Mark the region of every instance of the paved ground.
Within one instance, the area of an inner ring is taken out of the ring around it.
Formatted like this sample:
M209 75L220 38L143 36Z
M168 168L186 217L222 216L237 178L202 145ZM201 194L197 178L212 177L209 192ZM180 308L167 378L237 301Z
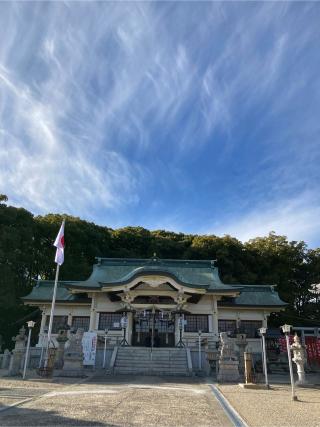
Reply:
M94 378L79 384L64 384L59 382L10 380L0 379L0 400L4 406L13 403L19 399L27 398L31 399L18 406L0 413L0 426L9 426L80 425L85 426L162 426L223 426L228 427L232 425L205 382L188 378L171 378L145 377L107 377L103 380Z
M320 427L320 387L308 388L296 388L296 394L299 400L296 402L291 401L291 387L286 384L271 384L271 390L253 390L243 389L236 385L218 385L219 389L246 423L250 426L255 427L272 427L276 426L305 427Z
M231 423L220 406L206 382L199 379L188 378L133 377L118 377L92 378L80 383L79 380L69 379L40 380L36 379L25 381L18 379L0 378L0 426L42 426L47 425L112 426L124 427L137 426L149 427L176 426L182 427L201 426L217 426L230 427ZM245 390L236 385L218 385L219 389L235 409L250 427L288 426L293 427L307 426L312 427L320 427L320 386L309 388L297 388L298 402L291 402L291 387L287 384L274 384L270 390ZM21 402L18 406L1 412L1 408Z

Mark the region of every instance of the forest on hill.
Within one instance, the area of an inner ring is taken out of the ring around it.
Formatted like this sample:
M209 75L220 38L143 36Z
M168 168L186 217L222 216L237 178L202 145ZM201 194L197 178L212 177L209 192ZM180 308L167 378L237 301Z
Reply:
M20 298L30 292L36 278L54 279L55 270L53 242L64 217L66 219L65 236L66 245L65 254L65 262L60 271L60 280L85 280L91 272L96 257L150 258L155 252L159 258L184 259L216 259L221 278L225 283L260 284L275 285L280 297L288 303L286 310L272 318L271 322L277 326L283 322L315 326L320 324L320 296L312 293L312 285L320 283L320 248L311 249L302 241L289 241L286 237L270 232L268 236L257 237L244 243L228 235L221 237L213 235L195 235L158 230L150 231L141 227L126 227L114 230L104 226L100 226L73 216L53 214L42 216L35 216L25 209L7 205L7 196L1 195L0 200L0 334L3 338L5 346L10 346L11 338L29 318L34 309L23 305Z

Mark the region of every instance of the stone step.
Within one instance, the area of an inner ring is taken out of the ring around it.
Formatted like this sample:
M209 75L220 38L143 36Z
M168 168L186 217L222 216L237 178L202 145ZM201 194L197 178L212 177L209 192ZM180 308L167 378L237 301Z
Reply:
M125 356L141 356L150 357L151 355L152 354L153 357L158 357L162 358L164 357L171 358L182 357L186 357L186 352L182 353L134 353L136 352L131 353L127 352L121 352L119 350L117 354Z
M158 370L152 369L148 370L128 369L123 369L115 368L114 371L115 374L130 375L128 374L139 375L181 375L186 376L191 374L186 370Z
M187 362L187 358L181 359L160 359L150 358L146 359L136 358L129 358L117 357L117 359L115 360L129 361L141 363L157 362L158 363L169 363L174 362L181 363L185 363Z
M116 363L115 368L119 368L138 369L182 369L187 369L187 366L185 365L153 365L155 364L147 365L127 365L117 364Z
M139 354L145 353L150 354L148 353L161 354L181 354L186 353L186 349L185 349L179 350L181 349L173 350L163 350L159 351L158 349L153 349L151 352L151 349L142 350L129 348L130 347L118 347L118 352L129 353L141 353Z
M161 360L149 359L143 360L145 359L140 360L142 359L117 358L116 361L130 362L135 363L143 364L154 363L162 364L163 363L176 363L183 364L187 363L187 360Z
M130 374L139 375L156 375L154 376L161 375L177 375L175 376L183 375L187 375L190 373L185 370L184 370L176 371L178 370L173 371L165 370L129 370L115 369L113 374L119 374L126 375L124 374L132 375Z
M186 352L180 353L167 353L149 352L145 352L141 353L137 352L131 352L119 351L119 349L117 353L122 355L133 356L139 355L140 356L149 356L152 354L153 356L160 357L184 357L186 354Z
M169 348L156 348L151 352L151 348L131 347L120 347L118 350L113 373L117 374L138 375L175 375L186 376L190 375L187 364L187 355L185 349Z
M166 357L170 358L177 357L184 357L186 356L186 352L184 353L138 353L120 352L118 350L118 354L120 355L131 356L151 356L151 354L155 357Z
M116 364L115 367L118 368L130 368L139 369L137 368L146 369L187 369L187 366L185 365L160 365L152 364L145 366L147 365L141 365L121 364Z
M152 365L161 366L187 366L187 362L173 362L175 361L169 362L170 361L165 362L161 362L161 363L154 361L143 362L143 363L139 361L131 361L127 360L127 361L120 360L116 360L115 365L116 366L124 365L133 366L148 366Z
M133 357L118 355L117 358L119 360L142 360L147 362L150 360L155 360L161 362L174 361L183 362L187 360L187 358L185 357L169 357L171 358L165 357Z
M120 350L118 351L126 351L145 352L150 352L151 350L151 348L149 346L148 348L140 347L121 346L117 348ZM159 352L157 353L166 352L178 352L185 351L185 348L179 349L181 348L160 348L154 347L152 350L154 352Z
M115 366L139 366L143 367L156 366L162 367L160 366L169 366L186 367L187 365L187 363L157 363L153 362L147 363L135 363L118 361L119 362L116 362Z
M176 365L186 365L187 363L187 361L159 361L151 360L145 361L137 360L133 360L125 359L127 360L121 359L117 359L116 362L116 364L120 364L118 363L125 364L132 364L144 366L142 365L148 365L151 363L153 363L159 365L175 364Z
M119 354L121 355L117 355L118 358L129 359L152 360L157 360L161 361L170 360L186 360L186 356L172 357L161 357L153 355L152 358L150 355L146 356L145 355L141 356L134 356Z
M117 363L116 361L115 367L125 366L128 367L135 367L133 368L139 367L144 368L148 368L153 366L158 368L159 367L169 367L186 368L187 366L187 364L186 363L180 364L175 363L169 364L171 363L160 364L154 363L142 364L138 364L140 363L133 364L129 362L123 363L124 362Z

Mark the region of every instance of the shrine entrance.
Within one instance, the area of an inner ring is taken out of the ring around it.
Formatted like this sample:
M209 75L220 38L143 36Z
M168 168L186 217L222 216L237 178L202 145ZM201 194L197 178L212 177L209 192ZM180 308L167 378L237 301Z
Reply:
M145 310L140 312L135 312L133 320L132 346L157 347L174 347L175 343L175 319L171 312Z

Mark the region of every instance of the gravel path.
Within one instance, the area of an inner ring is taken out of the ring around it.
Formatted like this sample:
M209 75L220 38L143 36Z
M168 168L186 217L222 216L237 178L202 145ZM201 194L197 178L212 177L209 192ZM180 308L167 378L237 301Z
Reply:
M214 397L208 385L196 379L188 379L148 377L135 377L129 378L111 377L103 379L90 379L80 384L64 386L63 384L49 383L47 388L40 384L25 382L24 386L27 391L38 389L46 390L48 394L36 397L32 400L19 406L0 413L0 426L63 425L96 426L142 426L159 427L166 426L183 427L196 426L211 427L215 426L230 427L231 423ZM3 393L3 386L0 379L0 387ZM21 385L14 382L16 387Z
M296 393L299 399L296 403L291 400L291 387L288 385L281 385L277 384L272 386L271 390L257 390L243 389L236 385L218 385L219 389L235 409L250 427L279 427L283 426L298 427L320 427L320 388L297 388Z

